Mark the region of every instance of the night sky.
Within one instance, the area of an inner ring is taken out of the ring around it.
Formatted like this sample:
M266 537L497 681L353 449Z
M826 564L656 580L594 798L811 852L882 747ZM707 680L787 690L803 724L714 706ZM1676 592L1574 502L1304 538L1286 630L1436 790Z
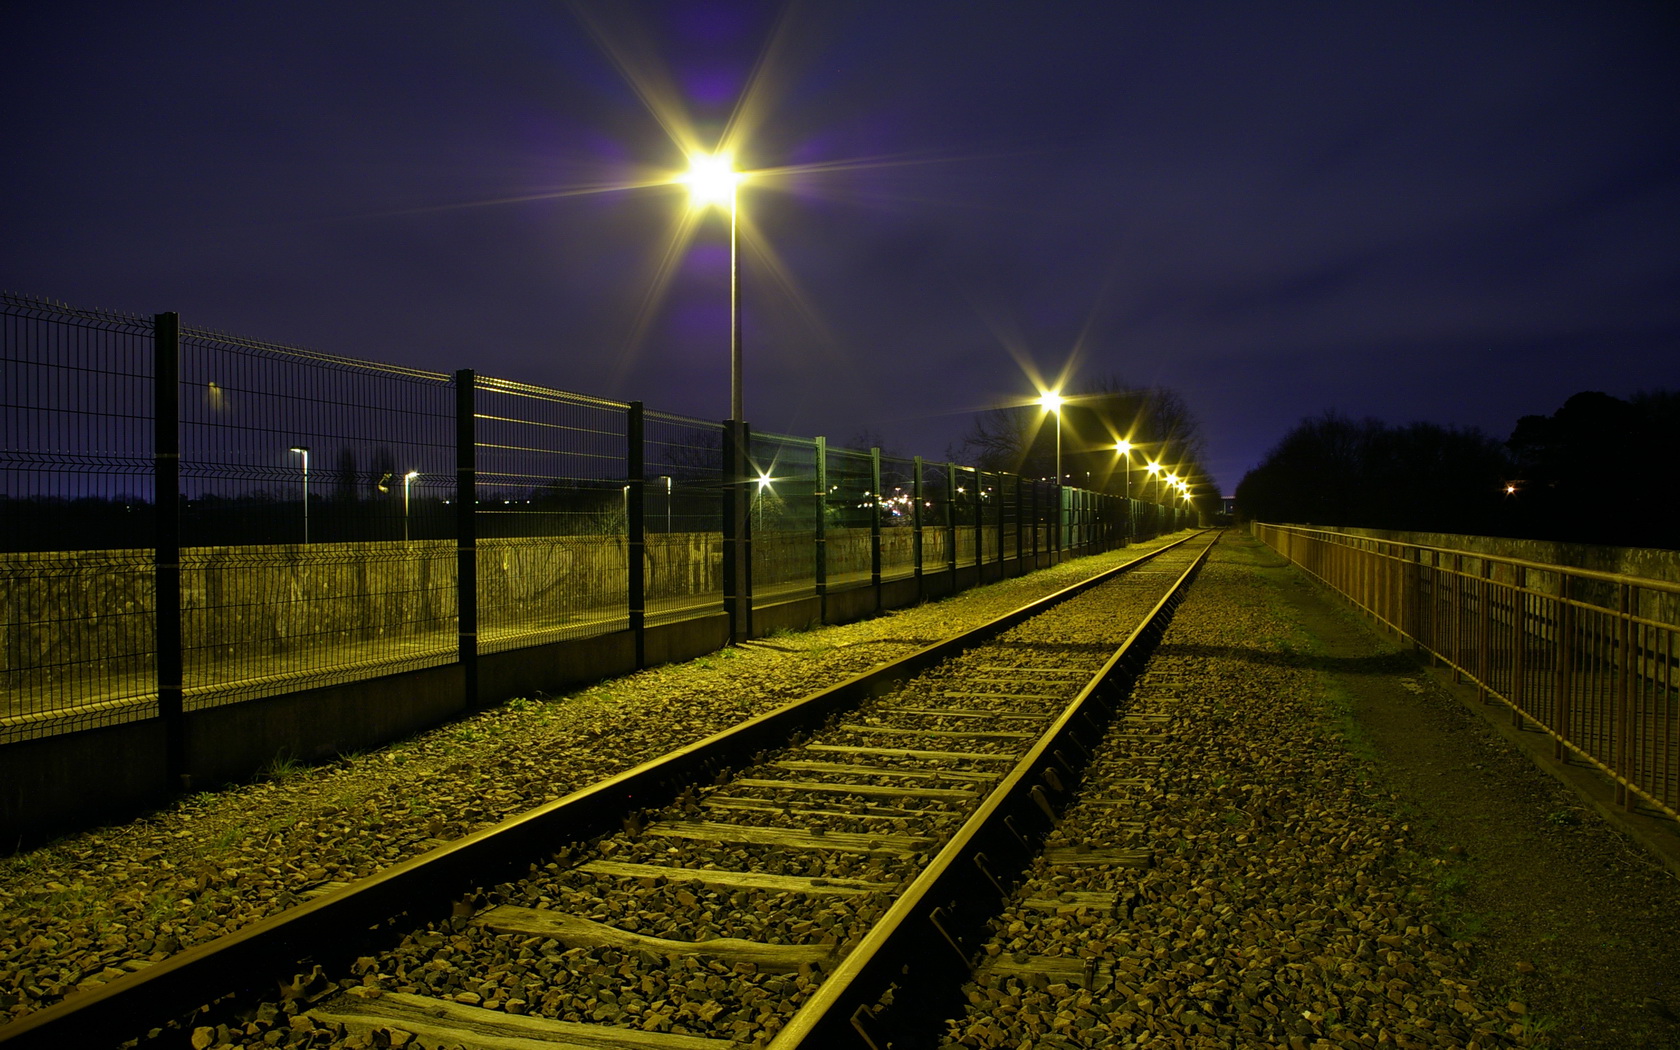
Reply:
M726 4L9 2L0 16L6 162L0 180L0 289L143 315L179 310L186 325L444 372L458 367L714 420L728 415L728 231L719 211L694 219L678 174L687 142L713 146L728 129L750 178L741 189L746 416L756 429L850 441L868 432L898 453L943 457L982 408L1035 394L1033 379L1171 386L1187 400L1207 436L1206 464L1226 493L1297 420L1323 412L1479 427L1503 439L1523 414L1550 414L1573 392L1680 388L1680 9L1669 3L886 3Z

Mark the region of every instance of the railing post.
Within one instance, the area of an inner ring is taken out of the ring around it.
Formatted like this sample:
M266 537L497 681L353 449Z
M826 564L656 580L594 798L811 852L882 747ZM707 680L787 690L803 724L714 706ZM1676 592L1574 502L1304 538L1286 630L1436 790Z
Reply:
M476 438L475 373L470 368L455 372L456 396L456 508L458 659L463 668L464 703L470 709L478 706L478 607L476 529Z
M1031 545L1032 562L1029 570L1038 568L1039 540L1040 530L1038 516L1038 484L1028 481L1027 485L1028 493L1028 518L1031 530Z
M870 451L871 465L871 513L870 518L871 540L871 585L874 590L877 610L882 607L882 494L881 451L880 447L872 447Z
M187 762L183 698L184 666L181 603L180 528L180 453L179 418L180 350L178 313L155 314L153 329L154 458L155 515L154 538L154 596L155 671L158 715L163 725L165 779L169 789L190 789L190 773Z
M646 666L645 651L646 568L644 407L642 401L632 401L629 406L626 423L627 531L627 626L632 635L635 665L638 669Z
M1633 610L1637 609L1633 585L1624 582L1619 584L1619 612L1616 644L1619 650L1615 661L1618 677L1616 698L1617 726L1616 767L1620 777L1616 782L1616 802L1629 811L1634 808L1634 795L1627 785L1637 780L1638 755L1634 747L1634 735L1630 707L1630 688L1635 667L1631 631Z
M1559 571L1557 613L1554 627L1555 709L1557 722L1555 729L1559 739L1559 758L1568 761L1568 750L1562 747L1563 741L1574 738L1571 723L1573 715L1573 648L1570 639L1574 632L1575 610L1568 600L1570 576Z
M817 435L814 439L815 466L816 516L814 529L815 561L815 590L819 605L819 617L822 623L828 623L827 581L828 565L826 545L826 506L828 494L826 451L826 438Z

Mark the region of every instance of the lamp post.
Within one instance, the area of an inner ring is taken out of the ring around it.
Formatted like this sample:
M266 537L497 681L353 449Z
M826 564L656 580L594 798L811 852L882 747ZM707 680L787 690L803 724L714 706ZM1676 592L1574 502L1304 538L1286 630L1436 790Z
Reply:
M302 494L303 516L303 542L306 546L309 541L309 519L308 492L309 458L310 450L308 446L292 446L289 451L300 454L302 458Z
M666 475L659 476L664 480L665 484L667 499L667 536L672 532L672 504L673 500L672 493L672 476Z
M404 542L409 541L410 537L409 515L410 511L410 487L413 480L420 475L416 471L409 471L404 475L403 484L404 528Z
M738 187L743 175L733 169L733 159L727 152L707 155L690 156L690 169L684 179L690 189L692 206L702 208L713 205L727 208L730 222L730 418L737 421L742 420L742 365L738 260Z
M1056 418L1055 475L1056 483L1055 490L1056 506L1055 510L1056 550L1063 550L1062 521L1062 449L1060 408L1065 401L1057 391L1049 391L1042 394L1039 400L1041 405L1048 411L1054 413Z
M1132 511L1129 492L1130 484L1130 452L1134 447L1130 442L1124 439L1116 441L1116 452L1123 456L1125 476L1126 526L1125 544L1130 544L1133 531L1132 526Z

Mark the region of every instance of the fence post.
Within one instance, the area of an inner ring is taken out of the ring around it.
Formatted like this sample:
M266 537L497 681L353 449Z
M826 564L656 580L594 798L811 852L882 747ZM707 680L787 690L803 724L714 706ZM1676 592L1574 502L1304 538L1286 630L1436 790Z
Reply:
M924 573L924 460L918 456L913 459L912 486L913 490L912 539L914 574L917 586L918 599L925 600L926 596Z
M642 401L631 401L628 408L626 441L627 513L627 625L632 635L635 665L639 669L645 667L645 606L646 572L644 407Z
M183 662L181 621L179 378L180 350L178 313L171 312L154 315L153 331L154 459L155 511L154 541L155 665L158 714L163 724L165 778L169 789L190 789L190 772L187 764L183 700Z
M478 606L476 532L476 475L475 372L469 368L455 372L456 398L456 502L458 657L463 669L464 698L468 709L478 706Z
M1029 481L1026 485L1026 519L1033 522L1032 526L1033 532L1033 563L1027 571L1037 570L1038 566L1038 482Z
M951 462L945 462L945 511L946 563L952 594L957 590L956 575L958 563L957 542L957 506L956 465Z
M871 537L871 584L874 590L877 610L882 607L882 500L881 449L873 446L870 451L871 463L871 515L870 519Z
M828 623L827 581L828 563L826 545L826 507L828 495L826 438L817 435L814 439L816 507L814 531L815 557L815 590L819 605L819 617L822 623Z

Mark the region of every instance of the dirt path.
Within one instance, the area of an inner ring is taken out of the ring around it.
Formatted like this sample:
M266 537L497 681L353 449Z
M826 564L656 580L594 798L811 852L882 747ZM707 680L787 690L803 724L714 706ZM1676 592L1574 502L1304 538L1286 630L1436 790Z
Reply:
M1591 796L1591 777L1576 768L1564 776L1588 789L1586 797L1536 765L1520 737L1499 730L1494 719L1510 717L1504 706L1478 711L1474 690L1453 686L1449 676L1433 672L1269 550L1247 537L1227 536L1227 542L1246 549L1258 574L1271 585L1318 644L1311 657L1325 673L1351 746L1369 760L1407 817L1424 828L1437 851L1439 885L1457 899L1455 936L1478 944L1482 982L1523 1001L1553 1047L1564 1048L1680 1047L1680 880L1657 856L1604 819ZM1671 826L1645 820L1644 831L1680 843Z

